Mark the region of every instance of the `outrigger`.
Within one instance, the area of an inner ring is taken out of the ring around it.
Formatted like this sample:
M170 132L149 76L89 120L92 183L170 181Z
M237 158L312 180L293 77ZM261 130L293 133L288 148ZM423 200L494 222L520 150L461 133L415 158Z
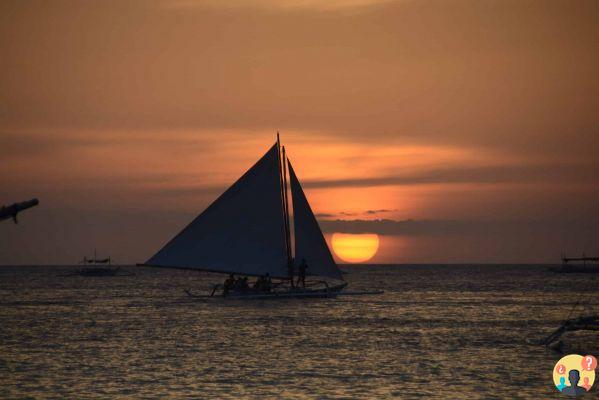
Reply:
M562 273L599 273L599 257L589 257L584 254L580 257L570 257L562 256L562 262L561 266L556 268L552 268L552 271Z
M223 289L223 284L214 285L213 289L210 294L198 294L186 289L185 291L190 297L204 299L218 297L224 297L230 299L265 299L288 298L330 298L335 297L340 294L358 294L358 292L341 292L347 285L347 283L342 283L330 287L326 281L321 281L322 287L317 287L297 288L291 289L285 286L285 282L274 283L272 290L263 290L251 288L226 292ZM361 294L379 294L383 291L377 291L375 292L359 292Z
M263 291L250 288L246 290L233 290L226 293L223 289L223 284L215 284L209 294L205 293L195 293L188 289L183 290L188 296L197 299L206 299L225 298L230 299L253 300L296 298L334 298L340 296L348 296L371 295L383 294L384 290L358 291L350 291L344 290L348 284L346 282L330 286L327 281L312 282L311 287L301 288L290 288L286 285L286 281L273 284L273 289L269 291Z
M383 291L347 292L342 273L335 262L294 170L276 133L277 141L260 160L186 227L153 256L140 266L199 270L219 273L245 277L244 286L234 287L230 283L215 285L210 293L196 294L186 289L187 294L195 298L261 299L280 298L311 298L334 297L342 294L350 295L379 294ZM269 280L269 287L249 287L247 277ZM316 281L305 281L306 276L310 278L319 277ZM292 209L293 222L289 216Z
M76 275L90 277L99 277L123 275L126 276L132 275L133 274L125 271L122 271L119 266L112 268L112 260L110 256L103 258L98 258L94 249L94 256L89 258L86 256L78 263L86 266L83 268L77 269L65 275L66 276L72 276Z
M599 315L589 315L587 316L582 316L564 321L563 324L549 335L540 341L540 344L555 349L559 351L563 344L560 339L566 332L577 331L599 331Z

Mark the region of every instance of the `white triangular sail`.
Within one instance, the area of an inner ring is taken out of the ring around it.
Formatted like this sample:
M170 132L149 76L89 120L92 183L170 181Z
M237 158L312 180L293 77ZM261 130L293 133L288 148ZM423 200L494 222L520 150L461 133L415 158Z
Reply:
M272 277L287 277L287 265L286 244L284 230L284 217L281 196L280 164L278 146L276 143L254 166L156 254L147 261L145 265L180 268L188 268L219 272L258 276L268 273Z
M290 162L288 163L293 207L295 240L295 264L298 265L304 258L308 267L307 274L310 275L326 277L343 280L342 275L336 264L328 247L324 237Z

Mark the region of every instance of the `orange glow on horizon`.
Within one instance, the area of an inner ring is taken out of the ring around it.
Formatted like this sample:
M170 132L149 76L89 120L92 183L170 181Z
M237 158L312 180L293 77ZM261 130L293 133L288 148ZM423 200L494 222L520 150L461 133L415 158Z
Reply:
M332 246L335 253L341 260L351 263L358 263L367 261L376 255L379 245L379 238L377 234L356 234L334 233L332 236Z

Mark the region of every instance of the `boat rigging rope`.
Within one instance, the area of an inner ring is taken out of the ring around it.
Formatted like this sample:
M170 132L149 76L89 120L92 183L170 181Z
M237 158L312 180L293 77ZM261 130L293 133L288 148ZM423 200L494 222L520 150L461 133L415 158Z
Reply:
M592 296L596 293L595 288L596 274L592 273L592 277L589 281L588 289L584 291L582 295L578 297L578 299L571 309L564 323L569 320L572 315L577 307L582 304L583 306L580 313L578 316L582 316L584 312L587 308L591 309L591 303L590 301Z

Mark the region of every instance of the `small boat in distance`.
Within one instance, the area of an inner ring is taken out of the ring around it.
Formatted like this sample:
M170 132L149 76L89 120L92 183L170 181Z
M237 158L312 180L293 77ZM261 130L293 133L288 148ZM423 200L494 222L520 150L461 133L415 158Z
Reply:
M335 262L294 170L281 145L277 133L277 141L249 170L176 236L141 266L199 270L230 275L225 283L215 285L209 294L194 294L187 290L188 295L202 298L220 295L227 298L244 299L331 297L339 295L346 286L341 272ZM347 295L382 293L378 292L351 292ZM257 277L256 283L248 283L248 277ZM312 278L300 285L301 276Z
M588 257L584 254L580 257L576 257L570 258L562 255L562 263L560 267L554 268L553 267L552 271L560 273L599 273L599 257Z
M102 259L97 258L95 250L93 258L87 258L85 255L83 259L78 263L80 264L91 265L91 267L87 267L76 270L72 275L91 276L116 276L120 270L121 267L111 268L111 260L110 256L106 258Z

